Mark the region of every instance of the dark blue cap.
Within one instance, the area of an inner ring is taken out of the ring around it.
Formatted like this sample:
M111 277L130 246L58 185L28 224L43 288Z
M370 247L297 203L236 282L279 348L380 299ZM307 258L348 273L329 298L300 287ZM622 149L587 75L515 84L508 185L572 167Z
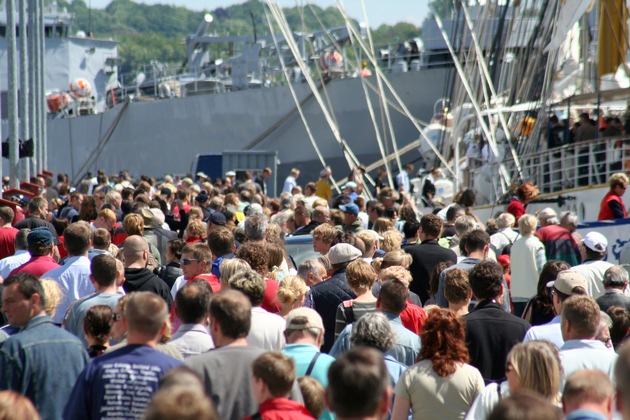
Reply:
M356 204L352 203L349 203L344 205L340 205L339 208L341 210L345 213L350 214L357 216L359 212L359 208Z
M45 246L49 245L53 243L53 235L47 227L38 227L31 230L27 237L27 243L29 247L34 246Z

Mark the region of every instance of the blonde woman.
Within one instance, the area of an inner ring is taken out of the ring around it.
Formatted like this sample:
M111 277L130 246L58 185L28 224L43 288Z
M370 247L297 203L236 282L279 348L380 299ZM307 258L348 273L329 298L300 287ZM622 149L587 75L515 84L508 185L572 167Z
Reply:
M231 276L240 271L243 271L251 269L250 265L244 260L237 258L230 259L225 259L221 262L220 267L220 277L221 289L225 290L229 289L228 281Z
M388 252L401 249L402 237L399 231L395 230L389 230L381 234L383 239L380 243L380 247L383 251Z
M562 374L558 351L552 343L544 340L535 340L524 343L520 343L514 346L507 356L506 369L507 380L499 384L491 383L481 392L471 407L465 420L486 420L494 407L502 399L517 391L533 391L555 405L560 405L560 390Z
M529 214L525 214L518 221L521 237L514 242L511 249L511 273L510 293L514 307L514 315L521 316L528 300L537 294L537 285L540 274L546 262L545 248L542 242L537 238L535 234L537 223L537 218L533 215Z
M287 275L283 279L279 286L276 296L276 300L281 306L281 310L276 314L286 318L291 310L301 307L304 305L306 295L310 289L306 284L303 279L297 276Z
M45 302L44 310L47 315L51 317L55 315L57 308L63 297L64 293L61 287L58 282L52 279L42 278L41 282L44 289L45 297L46 297Z

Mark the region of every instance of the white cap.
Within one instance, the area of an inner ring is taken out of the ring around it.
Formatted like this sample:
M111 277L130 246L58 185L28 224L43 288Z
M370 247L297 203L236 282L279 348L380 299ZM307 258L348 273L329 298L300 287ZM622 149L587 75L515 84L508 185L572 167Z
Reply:
M596 252L605 252L608 244L607 240L605 236L598 232L593 231L586 234L583 241L584 245L590 249Z

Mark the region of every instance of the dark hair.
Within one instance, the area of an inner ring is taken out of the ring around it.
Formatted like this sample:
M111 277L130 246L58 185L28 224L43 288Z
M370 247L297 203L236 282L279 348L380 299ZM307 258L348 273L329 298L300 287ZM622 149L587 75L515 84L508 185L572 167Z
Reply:
M430 275L429 282L429 295L436 295L438 290L440 274L447 268L455 264L451 261L441 261L436 264L433 268Z
M448 209L446 213L447 222L448 221L454 221L458 213L463 212L464 212L464 208L457 204L452 204Z
M183 324L197 324L202 323L209 313L209 304L212 293L210 287L205 287L196 283L192 282L185 285L177 291L175 299L175 306L177 314ZM201 279L204 283L208 284L206 280Z
M540 273L537 288L537 292L538 310L540 314L549 317L553 317L555 313L551 291L547 286L547 283L556 279L558 273L561 271L570 269L570 265L563 261L557 260L549 260L543 267Z
M182 253L182 251L185 245L185 241L181 239L172 239L167 242L167 246L170 252L177 260L181 259Z
M70 256L78 256L87 252L89 248L89 244L92 232L90 227L87 223L78 222L70 225L64 230L64 246Z
M3 288L6 288L17 282L18 286L18 290L25 298L30 299L36 292L40 297L40 304L41 308L45 308L46 298L44 288L39 278L31 274L25 272L13 275L4 280L3 284Z
M462 242L465 242L465 248L468 254L472 252L479 251L483 250L485 246L490 244L490 237L486 232L479 229L474 229L466 233L462 238Z
M469 359L469 355L465 340L465 334L464 321L453 312L447 309L436 308L430 311L421 333L422 346L418 358L419 361L424 360L430 360L434 371L441 377L445 377L454 373L457 368L457 363L468 363Z
M95 305L88 309L83 320L83 330L93 338L98 344L102 345L108 342L112 327L113 309L106 305Z
M405 239L409 239L415 237L420 227L420 223L416 220L409 220L404 223L403 227L403 231Z
M241 292L234 290L225 290L217 294L211 299L210 306L210 314L212 318L219 326L223 335L233 339L243 338L248 335L251 325L251 305L247 297Z
M390 312L399 315L405 308L409 292L406 285L397 279L393 279L384 282L381 287L378 298L383 311Z
M482 261L476 265L469 273L469 280L473 293L478 300L487 299L493 299L497 297L501 294L503 281L503 269L498 263L491 261Z
M442 230L443 224L442 219L438 216L431 214L427 214L422 217L420 221L421 226L424 233L428 236L434 238L438 238Z
M349 417L356 418L374 415L377 411L384 398L387 389L390 383L390 378L381 352L374 349L362 347L353 347L332 363L328 371L328 380L329 384L327 390L328 401L332 411L339 417Z
M217 257L223 256L232 253L234 249L234 235L229 229L225 228L217 228L209 231L207 237L208 245L213 254Z
M113 256L105 254L95 256L91 261L90 269L94 281L102 287L107 287L111 286L115 283L117 272L117 265L116 260Z
M610 329L610 336L613 345L616 351L618 347L623 342L627 335L630 328L630 312L626 308L619 306L611 306L606 312L610 317L612 321L612 326Z

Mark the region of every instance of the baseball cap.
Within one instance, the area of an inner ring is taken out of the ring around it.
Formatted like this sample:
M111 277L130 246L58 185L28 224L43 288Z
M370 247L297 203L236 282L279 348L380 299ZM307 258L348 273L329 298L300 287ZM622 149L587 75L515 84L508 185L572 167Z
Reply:
M587 282L583 275L576 271L570 270L563 270L558 273L555 280L547 283L547 287L552 287L564 294L569 296L573 294L572 292L574 288L579 286L586 290L587 290Z
M224 214L218 211L216 211L211 214L209 218L209 222L216 225L225 226L226 222L226 219Z
M225 176L228 177L235 177L236 175L237 174L233 171L230 171L226 172Z
M333 264L339 264L352 261L362 256L362 253L358 249L351 245L345 243L341 243L336 245L331 248L328 254L328 257L332 265Z
M32 246L42 245L45 246L49 245L53 243L53 236L50 230L46 227L38 227L31 230L27 237L27 243L29 247Z
M348 181L343 187L343 189L349 188L353 189L353 190L357 188L357 184L355 182L351 181Z
M195 197L195 201L200 203L203 204L207 202L209 198L209 196L205 194L201 193L203 194L200 194Z
M160 190L160 194L166 197L166 198L170 198L172 194L172 192L170 188L167 188L165 187Z
M352 214L356 216L359 212L359 208L356 204L352 203L349 203L344 205L340 205L339 208L341 210L345 213Z
M605 236L598 232L593 231L587 233L583 241L585 246L592 250L596 252L605 252L608 244L607 240Z
M314 328L324 330L323 322L321 316L313 309L304 307L300 307L289 312L286 321L286 330L291 331L302 330Z
M208 178L208 177L204 172L200 171L201 172L197 172L196 175L197 177Z

